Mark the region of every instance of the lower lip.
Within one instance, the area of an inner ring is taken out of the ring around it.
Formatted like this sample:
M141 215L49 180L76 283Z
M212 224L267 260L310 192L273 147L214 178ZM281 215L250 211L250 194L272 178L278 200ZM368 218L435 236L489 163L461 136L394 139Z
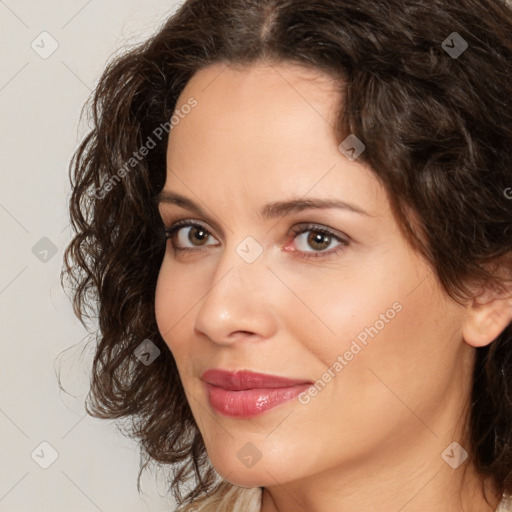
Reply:
M268 388L233 391L206 383L206 387L210 404L214 410L226 416L241 418L250 418L261 414L275 407L293 399L301 393L309 388L312 384L304 384L295 386L280 388Z

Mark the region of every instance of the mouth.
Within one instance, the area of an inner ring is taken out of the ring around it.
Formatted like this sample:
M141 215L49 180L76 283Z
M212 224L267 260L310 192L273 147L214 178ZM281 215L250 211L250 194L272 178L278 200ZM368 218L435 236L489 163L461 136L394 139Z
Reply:
M300 379L291 379L274 375L243 371L234 372L216 369L212 369L203 373L202 377L211 407L219 413L225 416L239 418L249 418L262 414L267 411L292 400L312 385L311 381Z

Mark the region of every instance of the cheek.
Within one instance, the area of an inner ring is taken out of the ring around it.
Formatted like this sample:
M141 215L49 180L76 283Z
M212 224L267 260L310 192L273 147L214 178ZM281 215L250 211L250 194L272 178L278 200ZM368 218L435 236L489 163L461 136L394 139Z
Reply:
M290 295L287 301L288 305L278 309L284 318L283 325L292 330L294 338L304 344L323 366L329 367L336 361L338 356L350 350L358 354L357 360L365 359L365 348L370 346L372 340L398 336L403 328L405 303L409 301L409 293L421 278L410 262L398 253L389 258L376 258L360 261L357 265L347 261L337 268L312 268L307 272L286 272L286 269L280 269L280 277L293 292L296 297ZM408 310L414 315L413 307L409 306ZM354 341L360 345L359 350Z
M457 307L442 295L431 275L416 288L406 285L389 289L392 293L365 301L361 300L345 301L345 311L339 310L339 315L346 323L346 329L340 337L337 346L331 345L328 366L332 366L339 354L343 357L343 369L338 373L341 377L335 379L333 392L344 404L344 414L357 419L362 413L379 421L383 428L393 429L395 424L404 426L415 419L410 410L426 419L431 417L449 387L460 356L460 327L461 315ZM372 436L371 427L365 435Z
M190 320L191 308L199 299L199 295L193 281L193 277L188 273L169 263L168 259L170 256L166 254L160 270L157 282L155 294L155 314L157 325L161 335L174 355L179 354L181 347L177 340L186 339L182 335L185 326ZM192 296L198 294L197 300ZM184 342L182 345L187 346Z
M325 373L329 368L338 377L329 380L332 393L346 395L348 388L357 394L351 406L355 412L365 403L380 403L376 407L385 411L384 404L397 400L387 385L410 403L420 403L427 393L434 395L441 393L457 361L457 339L461 317L455 306L442 294L430 268L415 257L404 251L390 252L384 257L360 265L365 271L319 270L317 275L290 275L286 277L289 286L307 305L297 303L281 310L285 318L282 322L292 330L292 335L308 352L307 356L313 376L322 380L330 378ZM429 384L435 380L436 390Z

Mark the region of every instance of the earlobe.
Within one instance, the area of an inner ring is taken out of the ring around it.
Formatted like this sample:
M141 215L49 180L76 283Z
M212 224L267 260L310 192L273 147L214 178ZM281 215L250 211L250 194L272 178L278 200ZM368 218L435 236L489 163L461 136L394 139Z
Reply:
M506 294L503 288L499 289L490 287L484 289L481 293L474 297L471 303L467 306L466 317L462 331L463 338L468 345L475 347L483 347L495 340L512 321L512 298L510 292Z

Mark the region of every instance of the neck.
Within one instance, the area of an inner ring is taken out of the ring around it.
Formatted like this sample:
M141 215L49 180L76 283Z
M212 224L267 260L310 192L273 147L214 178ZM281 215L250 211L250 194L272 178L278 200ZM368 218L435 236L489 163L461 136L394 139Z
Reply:
M474 466L466 463L454 470L443 461L437 451L432 455L422 455L412 462L396 457L393 464L383 465L378 469L372 461L371 468L341 468L296 481L264 487L261 512L286 512L292 510L306 510L310 512L367 512L377 510L381 512L423 512L427 510L436 510L436 512L494 512L501 499L491 478L486 479L475 471Z

